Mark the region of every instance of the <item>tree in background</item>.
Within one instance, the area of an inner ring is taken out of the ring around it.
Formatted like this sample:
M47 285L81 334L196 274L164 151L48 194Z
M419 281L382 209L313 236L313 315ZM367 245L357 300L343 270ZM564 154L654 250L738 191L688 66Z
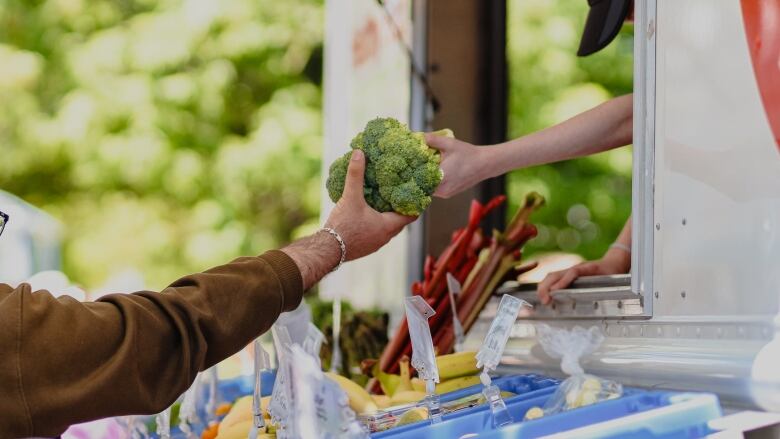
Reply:
M126 267L142 271L150 288L159 288L178 276L281 244L317 226L320 193L322 0L5 0L0 15L0 187L48 211L65 224L64 270L70 277L91 289L102 284L111 274ZM585 2L566 0L509 0L510 135L517 136L549 126L611 97L631 91L632 39L630 28L600 54L579 60L575 54L587 8ZM537 214L541 235L528 246L532 250L562 249L597 258L616 235L630 210L630 150L625 148L592 157L514 172L508 178L508 190L515 203L529 190L537 190L548 198L548 206Z
M509 136L513 138L539 130L562 121L609 99L632 92L633 48L633 27L625 25L617 39L600 52L585 58L577 58L576 52L588 9L587 2L567 0L509 0L508 5L508 45L507 54L509 65ZM512 172L508 177L507 184L511 205L507 212L513 213L525 193L534 190L545 196L548 204L535 215L534 222L539 225L539 236L528 244L529 253L536 251L561 250L580 254L589 259L600 257L618 234L631 211L631 148L621 148L594 156Z
M322 0L120 0L6 0L0 10L0 187L48 211L65 224L64 269L70 277L92 289L123 267L140 269L150 287L159 288L180 275L271 248L317 226L320 193L321 103L320 87L323 10Z

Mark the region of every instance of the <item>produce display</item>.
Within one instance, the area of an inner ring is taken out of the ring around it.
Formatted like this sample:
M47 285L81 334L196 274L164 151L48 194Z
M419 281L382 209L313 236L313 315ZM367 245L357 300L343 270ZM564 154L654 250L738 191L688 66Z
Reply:
M356 135L350 145L352 150L359 149L365 153L366 163L364 190L365 199L370 206L380 212L394 211L405 215L416 216L422 213L431 203L431 197L442 179L442 172L439 167L440 153L426 144L423 133L410 131L406 125L392 118L377 118L368 122L364 130ZM343 193L348 166L353 151L350 151L331 164L326 185L330 197L334 202L338 201ZM452 130L443 130L435 134L452 136Z
M520 266L521 248L537 231L528 221L530 214L545 202L540 195L531 192L503 232L494 231L492 238L483 236L479 226L485 216L506 200L501 195L486 203L472 202L467 226L453 233L451 243L438 258L426 257L423 280L412 284L412 293L423 298L435 312L428 320L440 382L435 384L435 393L442 395L479 385L481 368L477 367L477 353L473 351L451 353L454 343L453 323L446 278L450 273L463 287L456 299L456 311L465 331L469 330L496 287L502 282L532 268ZM319 351L319 360L315 367L339 372L327 372L319 379L333 382L329 385L344 392L340 403L354 411L361 428L376 432L428 419L431 407L426 392L426 383L415 376L416 372L410 365L412 350L408 327L404 321L389 341L387 335L388 315L382 312L353 311L347 302L341 307L339 340L342 362L331 369L332 303L315 300L309 302L312 310L312 323L324 333L327 339ZM437 153L429 151L420 133L413 133L393 119L374 119L352 142L353 149L362 148L371 162L366 171L366 196L378 210L394 210L408 214L419 214L430 202L430 197L440 178ZM200 439L220 439L243 438L250 434L263 438L290 437L285 422L269 414L272 396L260 399L260 410L266 426L255 425L252 394L235 400L232 405L219 407L221 421L207 425ZM448 414L487 403L482 391L442 402L435 413ZM348 154L332 166L328 186L334 199L343 189L343 180L339 183L339 168L348 164ZM577 388L579 393L565 396L569 407L590 403L593 384L587 382ZM391 157L400 154L407 149L403 167L382 155L392 151ZM528 419L545 415L545 407L528 410ZM411 185L398 181L407 177L424 195L414 191L406 192ZM425 180L432 175L428 162L436 164L436 179ZM515 394L503 391L500 396L505 399ZM390 189L402 191L391 195ZM316 356L316 350L307 354Z
M439 353L451 352L455 342L449 299L447 292L446 274L451 273L464 287L456 299L457 313L465 331L469 330L496 287L506 280L531 269L536 265L520 266L521 247L538 233L536 227L528 222L530 214L544 204L544 198L535 192L526 196L521 207L503 232L494 231L492 238L485 238L479 228L482 218L506 200L506 196L498 196L484 205L476 200L472 202L467 227L454 231L450 244L437 259L427 256L425 263L423 280L412 285L412 294L422 296L437 313L429 320L434 343ZM385 372L397 373L400 357L411 355L411 343L405 319L385 348L379 362L379 368Z

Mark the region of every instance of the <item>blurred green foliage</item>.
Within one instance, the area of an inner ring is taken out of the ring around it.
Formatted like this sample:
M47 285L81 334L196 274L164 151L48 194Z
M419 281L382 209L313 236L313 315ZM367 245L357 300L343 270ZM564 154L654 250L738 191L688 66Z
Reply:
M109 275L128 266L140 270L151 288L159 288L182 274L206 268L239 255L256 253L316 228L319 212L321 127L321 53L324 16L322 0L4 0L0 14L0 187L42 208L65 223L64 269L72 279L90 288L100 285ZM557 0L509 0L510 134L514 137L544 128L610 98L632 91L632 33L630 28L601 53L581 60L575 54L587 8L585 1ZM562 249L597 258L617 234L630 210L631 153L627 147L596 156L513 172L507 186L515 204L530 189L545 194L549 204L536 216L541 235L528 246L531 251Z
M633 62L633 26L625 24L615 41L598 53L584 58L577 57L576 53L588 9L587 2L567 0L508 0L508 35L509 89L509 136L515 138L556 124L613 97L631 93ZM619 233L631 210L631 147L626 147L584 158L515 171L508 176L507 184L510 201L509 214L513 214L524 194L532 190L538 191L546 197L548 204L533 216L539 228L539 236L527 244L528 253L561 250L580 254L589 259L600 257Z
M128 266L138 269L151 287L159 288L181 275L275 246L317 226L319 212L321 137L321 53L324 17L322 0L4 0L0 9L0 187L50 212L65 223L64 265L67 275L90 288L100 285L110 274Z

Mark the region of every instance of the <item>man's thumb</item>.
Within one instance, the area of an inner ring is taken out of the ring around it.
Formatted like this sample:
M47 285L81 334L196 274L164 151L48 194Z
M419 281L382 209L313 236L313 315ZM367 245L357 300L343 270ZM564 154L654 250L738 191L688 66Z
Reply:
M356 149L351 153L351 158L349 162L343 197L348 199L355 198L363 199L364 174L365 170L365 156L362 150Z

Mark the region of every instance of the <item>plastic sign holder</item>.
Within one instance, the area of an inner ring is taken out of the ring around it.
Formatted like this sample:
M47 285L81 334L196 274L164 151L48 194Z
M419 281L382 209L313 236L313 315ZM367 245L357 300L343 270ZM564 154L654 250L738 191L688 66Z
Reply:
M287 362L289 366L292 385L291 402L291 407L295 415L291 422L296 437L318 439L359 439L368 438L367 434L357 421L355 413L349 406L349 399L347 395L336 382L326 377L322 371L317 357L314 357L299 345L295 344L290 347L291 360Z
M205 377L208 379L208 398L205 405L206 415L206 422L209 423L217 420L216 410L217 406L218 380L217 366L215 365L206 371Z
M499 427L512 423L513 420L502 398L500 389L492 383L489 373L495 370L499 364L505 347L521 306L533 307L527 302L510 295L505 294L501 299L496 316L492 322L489 330L479 351L476 356L478 368L482 368L480 379L483 385L483 394L491 409L494 427Z
M340 347L341 312L341 297L335 297L332 307L332 323L333 321L332 334L333 346L331 359L330 372L338 373L338 368L341 364L342 360L342 355Z
M318 364L321 364L319 355L323 342L325 342L325 336L313 323L309 322L308 324L306 336L303 342L303 346L304 351L314 358Z
M286 326L276 325L272 325L272 333L278 366L277 373L271 398L268 409L272 419L279 427L276 435L280 437L285 437L289 414L290 402L290 396L289 388L291 387L289 373L289 351L292 344L290 336Z
M426 382L426 395L424 402L428 410L429 418L433 424L441 422L441 407L439 397L435 392L435 386L440 380L428 319L436 313L421 296L412 296L405 299L405 309L412 346L412 354L411 365L417 370L419 378Z
M455 302L455 298L460 294L462 287L460 283L449 271L446 275L447 281L450 304L453 318L453 329L455 340L454 352L463 352L464 337L465 339L464 332L462 325L458 316Z
M179 427L186 438L193 438L197 439L199 437L192 427L198 423L197 406L198 395L201 389L201 379L202 375L199 372L196 376L191 386L184 394L180 408L179 415Z
M159 413L156 417L157 430L156 431L160 439L171 439L171 428L170 424L171 418L171 407L167 407L163 412Z
M264 432L266 426L263 415L261 402L262 394L262 372L271 369L270 359L269 355L262 346L259 338L254 341L254 376L255 380L253 396L253 417L255 429L257 434Z

